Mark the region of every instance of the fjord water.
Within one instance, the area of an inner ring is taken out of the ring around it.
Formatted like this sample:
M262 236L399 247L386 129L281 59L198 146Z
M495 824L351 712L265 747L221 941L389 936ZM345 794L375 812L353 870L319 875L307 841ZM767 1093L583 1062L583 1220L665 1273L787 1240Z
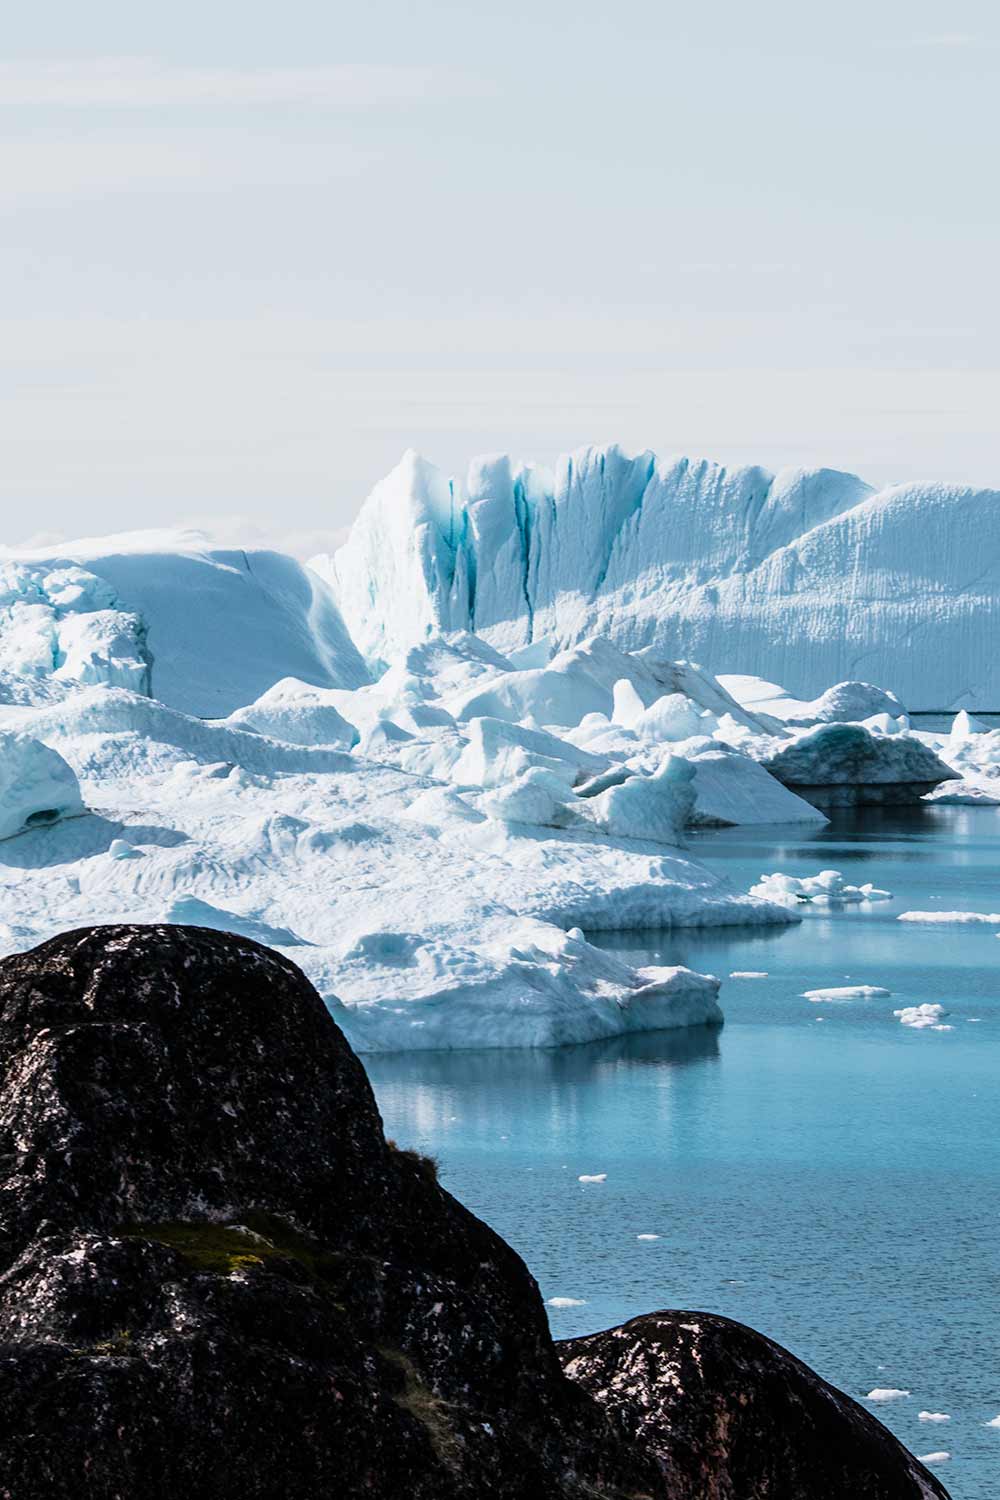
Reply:
M682 963L721 976L726 1027L651 1034L547 1052L447 1053L365 1058L390 1137L437 1156L445 1185L519 1249L546 1297L572 1300L548 1310L556 1338L599 1329L659 1306L729 1314L770 1335L857 1399L876 1387L910 1392L888 1403L863 1402L917 1454L951 1453L937 1470L957 1500L993 1500L1000 1491L1000 1427L985 1425L1000 1414L1000 1089L1000 947L994 925L920 925L896 921L901 910L1000 912L1000 809L930 807L845 814L821 831L734 829L695 836L692 850L743 890L772 870L803 876L828 867L892 891L894 899L835 911L802 907L803 922L787 929L595 935L634 963ZM886 987L891 998L815 1003L801 997L806 989L860 984ZM950 1030L912 1030L892 1010L925 1002L944 1004ZM921 1411L950 1416L946 1422L920 1422ZM728 978L735 971L766 972L766 978Z

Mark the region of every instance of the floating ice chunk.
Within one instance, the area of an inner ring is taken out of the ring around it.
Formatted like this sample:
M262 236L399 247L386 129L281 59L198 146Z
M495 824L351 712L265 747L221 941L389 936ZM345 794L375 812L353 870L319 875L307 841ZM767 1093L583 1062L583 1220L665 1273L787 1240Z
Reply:
M887 1388L875 1388L868 1393L866 1399L874 1402L885 1403L909 1397L911 1393L909 1389Z
M918 1420L922 1423L943 1423L951 1420L951 1416L948 1414L925 1411L921 1411L918 1415Z
M748 740L746 749L760 758L770 772L788 786L800 788L807 799L821 806L877 805L916 802L937 784L954 778L954 771L917 737L911 733L873 734L861 724L834 723L796 734L793 740Z
M938 1463L948 1461L951 1457L950 1452L941 1450L923 1455L918 1455L918 1461L925 1463Z
M826 870L812 877L798 877L778 872L763 875L759 883L751 888L750 895L779 902L793 907L800 902L835 905L887 899L891 899L891 892L877 888L869 882L858 887L847 883L840 871Z
M732 979L761 979L769 976L767 971L732 971L729 976Z
M582 1183L601 1183L605 1181L607 1177L607 1173L600 1173L596 1174L581 1174L577 1179Z
M81 813L84 809L77 777L72 768L57 751L26 734L3 731L0 735L0 839L10 837L28 828L43 826L56 821L61 817Z
M891 996L891 991L882 987L867 985L859 985L831 988L821 988L803 992L802 997L819 1004L824 1001L845 1001L859 999L885 998Z
M952 911L942 912L920 911L908 911L899 915L897 920L908 922L950 924L983 924L1000 926L1000 914L986 914L974 912Z
M547 1299L546 1305L558 1309L572 1308L587 1305L585 1299L581 1299L563 1296L555 1296Z
M655 1241L660 1239L660 1235L655 1233L641 1233L636 1236L637 1240L646 1242Z
M983 1425L994 1428L1000 1428L1000 1414L998 1416L988 1421Z
M940 1018L947 1013L943 1005L939 1004L926 1003L896 1010L892 1013L900 1020L901 1024L917 1029L933 1028L938 1029L952 1029L948 1027L942 1028L940 1024Z

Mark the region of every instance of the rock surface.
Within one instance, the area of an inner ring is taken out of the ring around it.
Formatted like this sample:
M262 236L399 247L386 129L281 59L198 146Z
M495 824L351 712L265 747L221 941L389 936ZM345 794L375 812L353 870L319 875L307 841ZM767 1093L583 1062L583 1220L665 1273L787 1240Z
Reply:
M652 1453L663 1469L665 1494L692 1500L814 1500L881 1500L885 1496L906 1494L936 1500L945 1493L939 1482L857 1403L829 1385L787 1351L760 1334L727 1318L698 1312L669 1311L637 1317L617 1328L559 1344L564 1371L616 1417L637 1448Z
M467 1497L736 1497L945 1497L945 1490L872 1418L756 1334L697 1314L712 1342L678 1348L675 1314L660 1314L564 1347L565 1379L534 1280L512 1249L439 1187L432 1163L388 1144L363 1070L313 989L291 962L249 940L205 929L131 926L82 929L0 963L0 1495L25 1500L125 1497L370 1497L463 1500ZM677 1360L685 1361L681 1393L668 1389ZM722 1418L739 1441L718 1437Z

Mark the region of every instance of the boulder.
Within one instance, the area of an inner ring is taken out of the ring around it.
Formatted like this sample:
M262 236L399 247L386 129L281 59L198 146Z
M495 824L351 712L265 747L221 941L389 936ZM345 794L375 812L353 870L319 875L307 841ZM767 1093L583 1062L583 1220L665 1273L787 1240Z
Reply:
M641 1316L608 1331L562 1342L558 1347L564 1370L612 1415L635 1446L653 1455L663 1470L663 1494L691 1500L817 1500L883 1500L902 1495L937 1500L946 1494L939 1481L868 1412L770 1339L724 1317L698 1312L670 1311Z
M438 1185L434 1163L387 1141L365 1073L318 996L292 962L249 939L205 928L156 926L90 927L0 962L0 1494L23 1500L104 1500L110 1496L372 1500L513 1500L738 1495L944 1497L946 1492L877 1423L800 1366L787 1376L780 1351L742 1329L757 1361L713 1354L701 1383L691 1379L681 1418L662 1390L672 1351L647 1339L641 1378L611 1374L617 1350L631 1369L634 1323L605 1339L608 1391L593 1390L585 1339L563 1349L564 1375L535 1282L515 1252ZM742 1390L754 1416L759 1451L741 1461L772 1488L723 1487L738 1470L724 1442L706 1448L700 1470L681 1466L657 1411L677 1430L697 1435L736 1400ZM792 1378L831 1406L825 1422L781 1399ZM810 1489L804 1477L817 1436L832 1448ZM868 1484L877 1452L882 1489ZM828 1487L835 1463L843 1485ZM701 1483L717 1470L721 1488Z

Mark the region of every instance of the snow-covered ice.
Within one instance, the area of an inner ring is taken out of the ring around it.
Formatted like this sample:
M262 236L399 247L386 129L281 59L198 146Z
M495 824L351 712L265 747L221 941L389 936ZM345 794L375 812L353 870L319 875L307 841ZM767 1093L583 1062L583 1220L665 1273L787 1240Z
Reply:
M918 1415L918 1420L922 1423L943 1423L951 1420L951 1416L948 1414L925 1411L921 1411Z
M902 1399L910 1396L910 1390L894 1388L876 1388L868 1392L866 1399L881 1403Z

